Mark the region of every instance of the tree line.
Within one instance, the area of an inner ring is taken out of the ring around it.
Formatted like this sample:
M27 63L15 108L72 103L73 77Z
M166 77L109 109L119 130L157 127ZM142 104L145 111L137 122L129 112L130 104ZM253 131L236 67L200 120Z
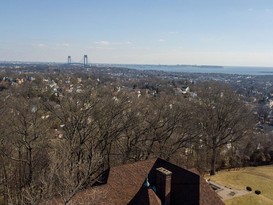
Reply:
M256 148L247 147L253 133L254 120L251 108L242 102L232 89L224 84L213 82L205 82L194 87L195 96L176 95L166 92L160 92L155 96L137 95L135 91L129 91L125 89L118 89L115 84L102 85L93 80L79 90L57 94L42 92L42 88L34 91L31 83L24 87L1 92L0 125L0 191L3 196L0 200L4 204L39 204L58 197L61 204L69 204L78 191L91 187L105 170L112 166L157 157L172 161L183 166L195 167L202 171L209 171L213 175L219 167L239 166L244 162L245 158L250 156ZM249 151L248 156L245 150Z

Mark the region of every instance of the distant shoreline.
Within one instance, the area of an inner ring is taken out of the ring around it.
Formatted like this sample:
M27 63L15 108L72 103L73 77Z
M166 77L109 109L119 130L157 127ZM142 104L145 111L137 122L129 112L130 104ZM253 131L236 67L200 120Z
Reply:
M102 67L123 68L141 70L149 70L169 72L190 73L207 73L205 74L211 73L220 74L253 75L273 75L273 67L254 67L248 66L250 67L244 66L229 66L207 65L188 65L184 64L170 65L164 65L158 64L160 65L148 64L109 64L97 63L93 63L88 66ZM0 62L0 67L5 65L20 66L42 65L44 66L49 65L47 66L58 65L66 67L67 63L54 63L50 62L46 63L14 62ZM80 64L77 65L80 66Z
M113 67L119 67L131 69L144 70L153 70L157 71L174 72L196 73L212 73L227 74L248 75L273 75L273 67L254 67L224 66L220 66L198 65L135 65L121 65L113 64L108 66Z
M269 74L273 74L273 71L260 71L260 73Z

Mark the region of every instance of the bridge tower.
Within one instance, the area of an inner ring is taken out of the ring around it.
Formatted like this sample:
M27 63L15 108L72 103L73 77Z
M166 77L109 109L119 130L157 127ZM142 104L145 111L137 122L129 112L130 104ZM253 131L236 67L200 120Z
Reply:
M68 56L67 61L68 64L71 64L71 56Z
M84 55L84 67L86 67L88 63L88 56L86 55Z

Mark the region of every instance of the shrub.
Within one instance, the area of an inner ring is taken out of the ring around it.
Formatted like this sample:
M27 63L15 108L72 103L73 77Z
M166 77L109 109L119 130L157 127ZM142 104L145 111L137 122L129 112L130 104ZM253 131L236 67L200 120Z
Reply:
M261 195L261 191L257 190L255 190L255 194L259 195L260 193Z
M246 188L247 191L252 191L252 188L248 186Z

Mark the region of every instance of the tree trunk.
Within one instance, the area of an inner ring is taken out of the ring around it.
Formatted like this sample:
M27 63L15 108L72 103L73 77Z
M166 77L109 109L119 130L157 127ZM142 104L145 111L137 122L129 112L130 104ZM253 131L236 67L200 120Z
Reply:
M212 150L211 162L211 166L210 175L215 175L216 173L216 167L215 169L216 163L216 158L217 152L216 151L216 147L213 147Z
M32 148L28 148L28 159L29 157L28 162L28 170L29 168L28 173L27 180L26 184L29 186L31 185L32 181L33 174L32 155Z
M3 168L4 182L4 193L3 200L4 204L8 204L8 180L7 175L6 168L5 164L3 164ZM2 161L4 161L3 159L2 157Z

